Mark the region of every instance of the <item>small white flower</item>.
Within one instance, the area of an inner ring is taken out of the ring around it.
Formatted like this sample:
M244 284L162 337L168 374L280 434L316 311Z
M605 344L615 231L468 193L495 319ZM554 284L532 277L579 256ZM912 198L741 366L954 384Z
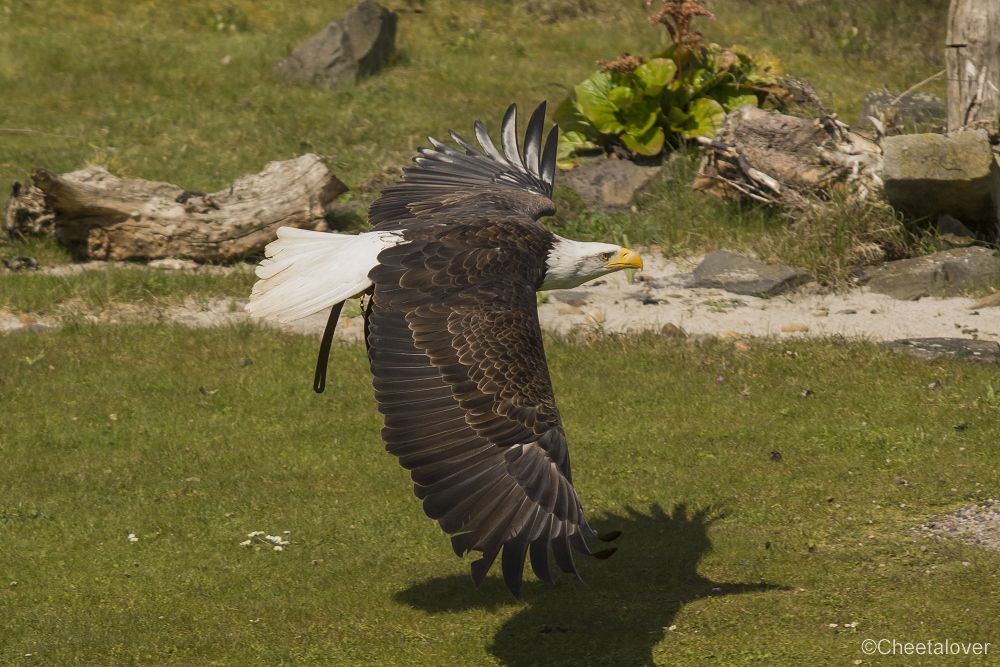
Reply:
M250 541L249 539L245 541L240 543L240 546L243 547L249 546L251 543L251 539Z
M287 535L290 534L291 531L285 530L287 531L283 531L283 534Z
M134 533L130 533L128 536L129 541L134 543L139 541L139 539Z
M276 551L282 551L284 547L277 545L272 548Z
M290 542L286 540L278 542L281 545L288 545L289 543Z

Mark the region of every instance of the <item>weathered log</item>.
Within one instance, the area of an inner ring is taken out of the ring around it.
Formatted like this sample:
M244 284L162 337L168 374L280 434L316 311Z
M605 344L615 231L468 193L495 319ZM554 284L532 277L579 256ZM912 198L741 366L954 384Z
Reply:
M951 133L962 129L986 129L994 143L1000 139L1000 4L995 0L952 0L949 11L946 50L946 67L948 82L948 128Z
M706 152L692 187L721 197L746 198L790 208L801 208L807 205L810 197L823 194L834 183L847 182L859 199L864 199L871 191L881 188L881 149L877 143L855 132L822 109L821 119L806 119L763 110L747 105L729 113L714 139L702 142Z
M269 163L260 174L242 177L227 189L206 195L166 183L115 177L102 167L92 167L59 176L40 168L32 171L33 186L19 188L5 208L5 230L12 235L28 224L38 227L37 216L31 221L40 193L44 200L44 215L50 214L53 234L61 242L74 245L85 259L112 260L174 258L187 258L201 262L226 262L260 250L275 237L278 226L289 226L308 229L326 229L324 207L348 189L314 154L308 154L292 160Z

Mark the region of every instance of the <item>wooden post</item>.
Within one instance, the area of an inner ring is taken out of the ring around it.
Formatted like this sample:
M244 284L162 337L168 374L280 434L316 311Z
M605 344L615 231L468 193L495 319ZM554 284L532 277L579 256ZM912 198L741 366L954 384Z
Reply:
M986 129L994 142L1000 140L1000 0L951 0L948 21L946 49L946 65L948 81L948 130L955 131L963 128Z

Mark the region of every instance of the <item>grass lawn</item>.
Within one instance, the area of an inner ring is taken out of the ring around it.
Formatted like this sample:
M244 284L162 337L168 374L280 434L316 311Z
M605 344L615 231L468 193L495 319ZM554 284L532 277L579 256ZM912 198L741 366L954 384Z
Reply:
M175 327L73 326L48 333L6 336L0 368L0 665L295 665L300 664L717 665L985 664L986 658L908 656L870 659L859 650L863 638L1000 642L996 629L1000 554L952 542L938 543L911 530L927 517L997 493L1000 429L995 370L952 361L928 364L862 344L788 342L740 351L724 344L698 347L652 339L599 339L589 346L547 341L553 377L570 444L577 487L594 528L625 531L609 561L580 558L585 587L562 577L550 588L527 574L523 602L512 600L495 572L478 592L436 525L424 517L404 471L383 451L363 347L336 347L326 394L310 391L316 341L247 327L194 331ZM282 552L238 545L257 529L289 540Z
M224 273L154 270L123 264L103 269L67 275L12 273L0 276L0 307L16 312L47 314L58 312L60 306L66 306L71 312L83 307L89 310L114 307L119 304L170 305L183 303L188 297L206 301L212 298L248 296L256 277L249 267L237 266L237 270Z

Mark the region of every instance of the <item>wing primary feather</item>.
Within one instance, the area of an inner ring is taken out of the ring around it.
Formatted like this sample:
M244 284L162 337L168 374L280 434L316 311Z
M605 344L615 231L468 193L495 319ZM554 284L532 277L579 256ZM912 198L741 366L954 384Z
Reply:
M593 555L580 532L573 532L569 539L571 546L578 552L585 555Z
M573 559L567 536L564 533L551 540L552 551L554 559L561 570L566 573L575 575L578 580L579 578Z
M550 194L553 188L556 164L558 141L558 126L554 126L550 131L547 138L541 160L541 180L548 188Z
M533 112L528 123L525 136L524 161L529 172L536 178L540 178L540 156L542 136L545 118L546 104L544 100Z
M325 328L320 347L314 378L313 390L317 393L322 393L325 389L326 378L328 365L329 355L335 331L344 303L343 301L333 306Z
M506 542L503 547L503 554L501 558L501 566L503 577L508 589L515 598L520 600L520 596L524 565L529 545L526 535L522 532L514 538Z
M516 104L512 104L508 109L502 121L501 128L501 144L504 152L510 164L522 172L526 171L521 158L519 149L517 131L517 113Z
M544 537L535 541L530 543L530 561L532 569L536 576L539 580L549 584L554 584L555 582L551 572L550 563L548 538Z
M506 159L495 146L486 129L482 122L477 120L474 125L474 130L476 137L484 151L493 159L503 165L508 165L509 163Z
M469 155L486 158L486 154L476 148L469 142L455 132L449 130L449 133L453 140L460 146L467 151Z
M499 544L497 547L490 549L489 553L484 552L484 557L471 563L471 573L474 584L477 589L481 587L481 585L494 562L500 550Z

